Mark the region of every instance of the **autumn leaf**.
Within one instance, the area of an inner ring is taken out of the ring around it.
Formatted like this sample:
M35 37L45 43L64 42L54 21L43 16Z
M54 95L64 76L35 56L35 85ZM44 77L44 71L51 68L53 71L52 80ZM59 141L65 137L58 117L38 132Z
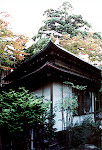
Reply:
M5 12L1 12L0 15L0 68L4 70L9 70L9 68L12 68L13 63L17 64L18 62L18 60L22 60L26 57L23 57L28 54L24 52L25 44L27 43L28 39L29 38L23 35L17 35L13 34L13 33L9 28L9 24L6 20L6 18L10 17L10 15L9 14Z
M87 61L93 64L94 63L97 61L98 63L96 64L100 64L102 59L102 53L101 44L101 40L99 39L97 39L93 37L93 33L88 33L87 36L82 37L84 36L80 34L76 35L78 36L71 37L68 35L63 35L61 36L63 37L59 38L59 42L62 47L75 54L82 58L82 55L88 56L88 60ZM56 38L52 37L53 41L56 41Z

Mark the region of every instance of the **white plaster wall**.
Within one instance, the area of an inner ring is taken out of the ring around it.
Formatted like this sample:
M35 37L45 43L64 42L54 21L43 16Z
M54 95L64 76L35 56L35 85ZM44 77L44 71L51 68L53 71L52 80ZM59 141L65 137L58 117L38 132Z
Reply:
M56 127L58 132L59 131L63 129L64 129L64 123L62 121L62 112L59 108L59 102L62 101L62 97L64 101L65 96L66 97L70 97L72 94L72 88L70 87L66 88L65 86L63 87L62 83L58 82L53 82L53 109L55 107L54 111L55 110L56 117L55 115L55 120L56 124L55 125L55 129ZM63 115L66 121L66 115L64 111L63 114Z
M68 99L71 95L72 97L72 89L69 85L68 87L64 86L63 87L63 98L68 97Z
M72 95L72 87L69 85L67 88L64 84L63 87L63 103L66 97L67 98L69 99ZM63 112L65 124L66 127L66 112ZM69 119L69 118L68 117L68 119Z
M39 96L42 96L42 88L40 89L38 89L34 91L34 95L35 94Z
M70 87L68 87L68 89L63 88L63 91L62 88L62 83L58 82L53 82L52 85L53 89L52 87L53 92L52 90L53 94L53 108L55 108L54 111L56 115L55 118L55 122L56 122L54 127L57 128L57 131L63 130L64 128L64 124L62 122L62 113L63 112L59 111L58 106L59 101L63 100L61 99L67 97L68 97L72 95L72 88ZM46 99L51 100L51 84L46 84L48 85L45 85L39 89L35 90L35 92L33 92L39 96L44 96L45 98ZM75 116L73 119L73 124L78 123L80 124L87 116L90 116L94 121L94 114L88 114L90 115ZM92 112L94 112L94 95L92 92ZM66 116L64 112L63 111L64 117ZM56 106L58 107L55 107Z
M76 123L80 124L84 119L88 118L88 117L92 119L93 122L94 120L94 114L89 114L87 115L75 116L73 119L73 125Z
M37 94L39 96L44 96L44 99L45 101L42 101L46 103L46 101L45 99L50 100L51 100L51 84L47 84L43 86L38 89L37 88L34 92L34 94ZM49 105L49 109L48 112L50 110L50 106ZM48 122L48 118L46 121Z
M62 101L62 83L54 82L53 84L52 82L52 86L53 98L52 96L53 100L53 107L54 109L56 105L57 107L57 111L55 108L54 111L55 115L56 114L55 118L55 122L56 122L54 127L57 128L57 132L58 131L62 130L62 112L59 112L57 104L57 101L58 103L61 99ZM44 96L45 99L51 100L51 84L46 84L48 85L45 85L38 89L33 92L39 96Z
M51 88L50 84L46 84L48 85L45 85L38 89L33 92L39 96L44 96L44 98L50 100L51 96L50 92L51 94L50 90L51 92Z
M56 111L54 111L56 115L55 118L55 123L56 121L55 128L57 128L57 132L58 131L62 130L62 111L61 113L58 109L58 104L56 103L60 103L58 102L62 100L62 84L57 82L54 82L53 85L53 108L56 106L56 109L54 109Z
M42 92L42 96L44 96L44 98L50 100L51 98L51 86L52 85L48 84L44 86L43 85Z

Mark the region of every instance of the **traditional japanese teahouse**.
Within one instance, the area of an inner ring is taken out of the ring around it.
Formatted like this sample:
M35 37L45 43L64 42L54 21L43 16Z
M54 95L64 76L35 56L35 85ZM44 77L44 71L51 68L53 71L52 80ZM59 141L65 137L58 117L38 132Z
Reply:
M94 119L94 114L95 110L102 106L101 98L99 92L101 80L101 69L98 68L82 60L75 55L61 47L61 46L54 44L51 40L46 47L37 54L22 64L16 69L7 76L6 75L5 81L7 81L12 82L2 88L2 90L6 90L12 88L12 89L16 89L19 87L24 87L32 92L34 92L39 95L43 95L48 99L52 100L51 108L55 107L56 102L60 100L64 97L70 93L66 93L64 90L61 90L64 81L68 81L74 84L75 85L80 85L87 86L86 90L84 91L76 90L69 86L69 90L71 94L73 91L78 97L78 104L79 102L78 111L78 115L74 117L74 122L78 121L78 122L82 121L84 116L88 114L92 116ZM62 130L64 127L63 122L59 121L63 116L63 112L56 112L56 118L55 116L56 124L57 125L55 125L58 130Z

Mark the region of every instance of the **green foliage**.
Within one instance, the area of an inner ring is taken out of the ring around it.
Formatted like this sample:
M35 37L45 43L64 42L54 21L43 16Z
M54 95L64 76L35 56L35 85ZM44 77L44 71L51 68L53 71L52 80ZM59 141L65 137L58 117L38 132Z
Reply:
M93 34L93 38L102 40L101 33L96 32L94 33Z
M77 96L76 96L73 94L72 96L66 97L62 100L60 100L57 104L58 110L61 111L63 110L67 115L68 112L68 114L72 113L72 115L75 111L75 110L78 106L77 100Z
M59 34L65 33L69 35L74 36L78 34L79 33L85 34L84 32L88 33L87 32L87 30L91 27L89 23L86 21L82 19L84 18L80 15L76 15L71 13L71 12L73 8L71 4L67 1L65 2L57 9L47 9L44 13L45 18L46 16L46 20L44 20L44 24L39 30L37 35L33 38L34 40L42 37L45 36L48 38L53 34L54 37L59 36ZM84 30L81 30L81 28L84 28Z
M69 86L67 86L71 84L75 85L73 83L65 81L64 84L63 89L62 87L63 92L65 90L67 92L67 96L65 98L63 95L63 99L59 100L56 104L55 106L55 110L57 110L61 112L63 111L65 113L65 117L63 117L63 120L62 120L65 125L65 126L67 129L69 125L70 127L73 123L72 119L74 114L78 113L77 112L76 110L78 106L77 97L74 93L70 94Z
M51 112L53 111L52 110L48 111L47 115L47 119L46 120L44 123L44 132L43 132L44 134L44 138L47 140L52 140L54 138L55 134L56 128L54 128L55 123L54 116L55 118L55 113Z
M84 45L82 44L81 43L81 47L79 50L80 45L78 45L79 41L79 39L74 45L72 41L68 42L69 40L66 41L71 44L69 45L65 45L65 43L63 40L64 39L63 37L64 35L69 36L72 38L78 36L79 34L82 35L83 39L86 37L87 40L88 39L88 36L89 30L91 27L91 26L86 20L85 21L81 15L77 15L72 13L73 8L70 2L66 1L57 9L48 9L45 11L44 12L44 18L46 18L43 22L43 26L41 26L37 33L33 38L33 39L35 42L31 47L26 50L26 52L30 54L30 56L38 52L44 48L47 44L50 38L52 38L53 41L55 41L54 38L59 38L59 41L62 40L63 42L58 42L60 43L61 46L75 54L79 54L83 47L84 46L84 48L87 47L88 44L86 40ZM88 53L90 54L89 57L91 61L93 61L97 60L96 57L97 59L98 45L97 48L93 50L91 54L90 53L91 48L85 49L84 49L84 53ZM96 32L94 33L93 34L93 38L96 39L102 40L101 34ZM100 58L99 56L99 60L101 60ZM88 45L92 45L92 42L91 44ZM91 42L93 41L92 39Z
M24 88L19 88L19 91L9 90L9 92L5 92L3 91L0 95L0 128L6 129L8 132L15 133L20 131L20 132L24 131L24 132L28 131L35 126L37 126L37 124L42 124L45 120L46 118L43 117L43 112L44 114L47 110L49 106L50 102L47 101L47 99L45 103L44 97L38 97L38 96L31 93L29 93L29 91ZM44 103L43 101L44 99Z
M44 49L48 43L49 41L49 39L47 38L44 38L40 39L30 47L24 51L27 53L29 53L29 57L27 54L26 59L32 57L30 56L35 55L40 52L40 50ZM32 38L35 39L35 37Z
M71 87L79 90L84 90L88 87L86 86L84 86L80 85L82 86L78 85L75 85L71 82L65 81L64 84L69 85L73 86Z
M63 39L63 35L71 36L70 37L70 38L74 37L80 34L84 37L88 37L89 30L91 27L91 26L86 20L85 21L81 15L77 15L72 13L73 8L70 2L66 1L57 9L48 9L45 11L44 12L44 18L46 18L43 22L43 26L41 26L37 34L33 37L33 41L34 39L35 43L25 51L31 55L32 55L43 49L47 44L50 38L52 38L52 41L55 38ZM102 40L101 35L99 33L95 32L94 34L93 32L93 38ZM77 50L75 49L78 49L78 41L75 45L75 47L71 48L70 51L76 54L77 54ZM66 48L64 45L64 48L69 50L70 45L69 47L67 44ZM84 44L87 45L87 43ZM61 43L60 44L61 46ZM71 44L72 46L72 43ZM94 56L93 57L94 59Z
M81 124L75 124L74 128L73 129L73 139L72 137L73 146L76 147L81 146L87 143L87 141L89 145L89 143L92 144L97 144L95 143L99 142L99 136L100 134L99 125L93 121L90 117L86 117L82 122Z
M61 112L63 111L65 114L65 118L64 116L62 121L64 122L64 123L66 127L67 128L73 125L73 117L76 113L77 115L78 102L77 97L78 99L77 95L76 95L69 90L69 87L71 87L78 90L84 90L88 87L86 86L75 85L71 82L66 81L62 83L64 83L63 89L62 87L63 93L66 91L67 95L65 98L63 94L63 99L62 99L56 103L55 108L55 110L57 110Z

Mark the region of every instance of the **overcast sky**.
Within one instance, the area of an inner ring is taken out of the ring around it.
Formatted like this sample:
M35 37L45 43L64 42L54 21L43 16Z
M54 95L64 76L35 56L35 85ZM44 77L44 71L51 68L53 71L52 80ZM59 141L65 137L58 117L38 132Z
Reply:
M49 8L58 8L65 0L0 0L0 12L5 11L6 11L12 16L10 20L10 23L13 31L17 32L15 33L23 34L27 36L31 37L35 35L42 24L42 15L45 10ZM81 14L85 20L87 20L92 25L93 29L93 31L98 32L102 32L102 0L69 0L69 2L73 5L75 13L76 14Z

